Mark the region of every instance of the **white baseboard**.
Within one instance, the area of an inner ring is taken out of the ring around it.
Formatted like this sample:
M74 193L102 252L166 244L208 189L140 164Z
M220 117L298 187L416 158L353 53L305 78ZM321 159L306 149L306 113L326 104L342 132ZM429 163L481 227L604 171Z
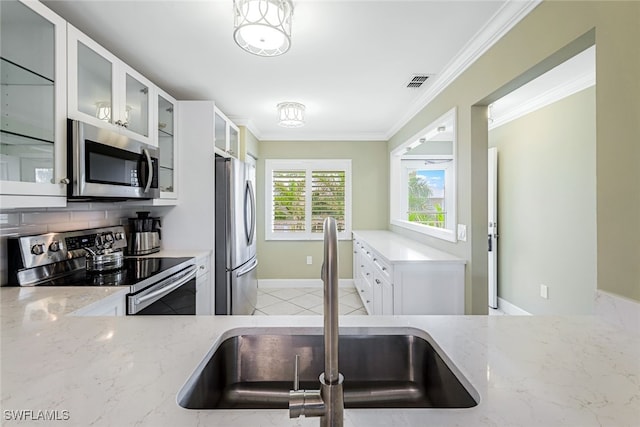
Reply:
M321 279L258 279L258 288L299 288L303 287L316 288L323 288L323 283ZM339 287L355 287L353 279L339 279L338 283Z
M532 314L503 299L498 296L498 309L502 310L505 314L510 315L530 315Z

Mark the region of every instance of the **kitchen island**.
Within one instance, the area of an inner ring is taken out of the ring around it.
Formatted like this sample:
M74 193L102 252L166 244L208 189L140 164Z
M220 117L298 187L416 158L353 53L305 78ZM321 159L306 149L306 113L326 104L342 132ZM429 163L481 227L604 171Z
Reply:
M289 328L293 323L288 316L258 317L242 316L74 317L67 314L100 298L107 288L5 288L0 289L1 314L1 384L3 425L144 426L318 426L318 419L289 419L287 410L186 410L176 404L176 395L198 364L212 347L231 330L251 332L252 328ZM468 409L345 409L345 426L627 426L640 425L640 336L626 332L593 316L359 316L340 318L340 327L350 329L364 327L415 328L426 332L466 378L479 397L479 405ZM296 316L295 328L320 328L323 324L320 316ZM48 416L60 421L41 421Z

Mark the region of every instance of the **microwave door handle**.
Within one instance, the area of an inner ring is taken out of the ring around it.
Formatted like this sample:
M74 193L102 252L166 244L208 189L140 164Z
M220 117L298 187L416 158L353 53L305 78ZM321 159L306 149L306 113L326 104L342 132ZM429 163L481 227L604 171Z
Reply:
M148 173L147 182L144 190L144 194L148 192L151 186L153 179L153 166L151 158L149 153L147 149L143 147L143 153L145 156L147 161L148 167Z
M148 300L156 297L160 295L166 294L183 285L193 278L197 272L197 268L194 266L192 271L186 276L179 280L175 283L140 297L135 300L135 304L138 305L143 303Z

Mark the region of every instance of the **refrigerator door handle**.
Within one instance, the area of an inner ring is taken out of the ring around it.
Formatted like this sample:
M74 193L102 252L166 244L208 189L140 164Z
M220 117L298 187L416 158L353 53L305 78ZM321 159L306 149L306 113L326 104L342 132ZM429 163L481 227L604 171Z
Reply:
M251 245L254 237L256 220L255 219L255 200L254 193L251 181L246 181L245 198L245 213L244 217L245 223L245 229L247 240L247 244ZM249 209L249 212L246 210Z
M247 274L252 271L256 268L258 264L258 261L259 260L255 259L246 266L242 268L237 270L236 275L238 278Z

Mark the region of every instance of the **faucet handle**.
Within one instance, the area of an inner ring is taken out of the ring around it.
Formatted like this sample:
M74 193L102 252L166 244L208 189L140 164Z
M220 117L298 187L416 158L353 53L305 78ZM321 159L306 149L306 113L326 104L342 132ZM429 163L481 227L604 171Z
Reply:
M325 416L325 405L320 393L320 390L299 390L299 355L295 354L294 371L294 381L293 390L290 390L289 395L289 418L298 418L302 416L310 417Z
M295 355L294 370L294 378L293 391L298 391L299 389L299 355L297 354Z

